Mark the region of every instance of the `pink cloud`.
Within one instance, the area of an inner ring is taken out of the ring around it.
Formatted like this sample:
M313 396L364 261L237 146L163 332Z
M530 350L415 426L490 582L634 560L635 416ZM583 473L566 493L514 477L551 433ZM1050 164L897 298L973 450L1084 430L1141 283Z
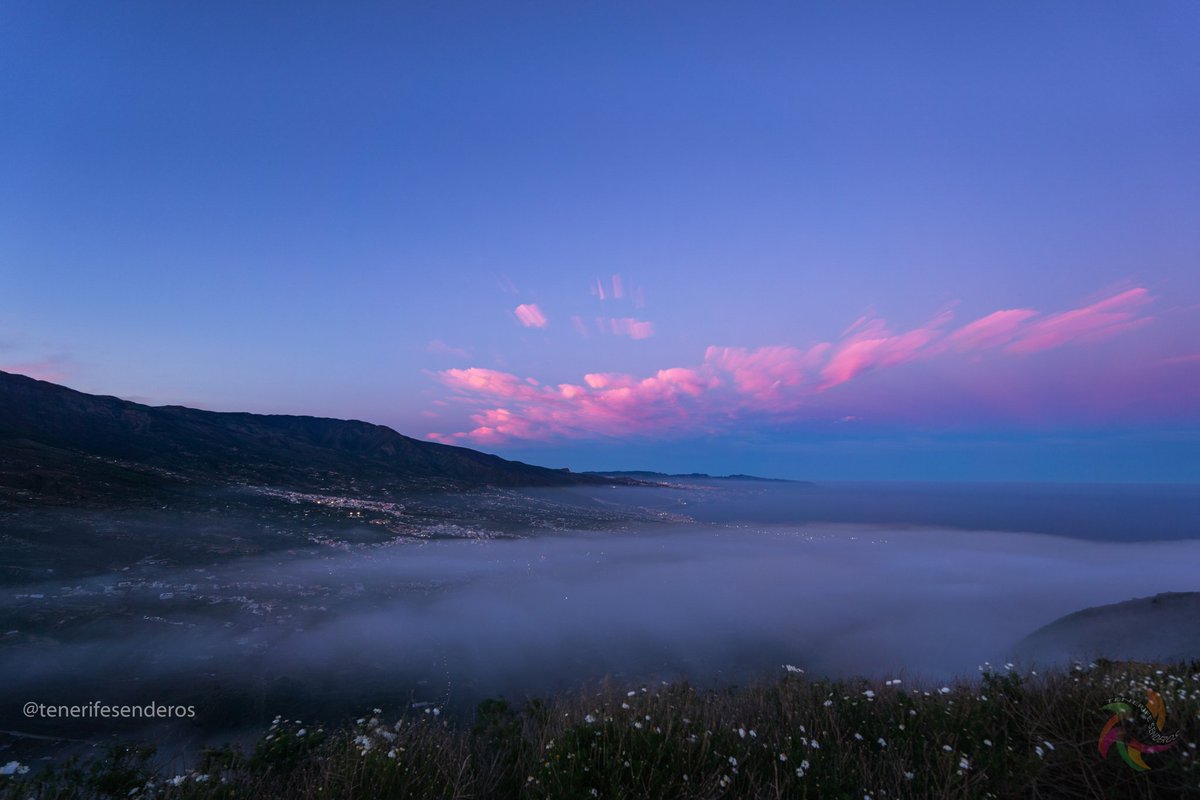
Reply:
M30 361L8 364L0 363L0 371L19 374L38 380L57 383L61 383L68 379L68 374L61 363L55 360L41 360L39 361Z
M865 370L898 365L922 356L922 350L942 334L940 329L952 318L950 312L944 312L925 325L902 334L894 335L888 331L884 322L878 319L861 319L847 330L848 336L836 348L821 372L822 382L820 389L828 389L848 381Z
M464 349L451 346L438 338L429 342L426 347L426 350L431 353L453 356L459 358L470 358L470 353Z
M1096 341L1149 323L1153 318L1138 316L1138 309L1153 300L1145 288L1134 288L1084 307L1051 315L1033 323L1022 330L1017 337L1006 349L1013 353L1028 353L1056 347L1075 341Z
M730 373L734 385L740 393L761 400L774 400L784 389L812 383L825 355L832 346L827 343L820 343L806 350L788 346L771 346L754 349L709 346L705 353L704 362L717 370Z
M652 322L627 317L625 318L613 318L609 320L610 329L614 335L625 336L637 340L649 338L654 335L654 327Z
M536 304L521 304L514 309L514 313L521 324L526 327L534 327L541 328L547 326L547 319L543 313Z
M1008 343L1017 336L1023 323L1031 317L1036 316L1037 312L1030 309L999 310L964 326L953 333L949 338L953 347L959 350L967 350L985 347L999 346Z
M1045 404L1044 374L1054 374L1053 365L1042 362L1035 372L1018 365L1031 354L1073 343L1091 342L1134 329L1151 321L1141 310L1151 299L1145 289L1134 289L1077 309L1041 316L1031 308L995 311L956 329L949 329L952 315L947 311L910 330L894 334L883 320L869 314L849 326L837 340L804 347L776 345L753 348L709 346L698 366L664 368L644 377L622 373L586 373L580 382L543 385L533 379L486 368L448 369L437 376L461 400L489 406L469 416L474 427L432 438L491 445L518 439L683 435L719 430L733 420L753 417L777 421L804 418L847 422L863 418L944 413L948 388L969 399L971 408L986 405L998 413L1013 412L1032 419L1038 411L1027 406L1035 398ZM851 388L862 374L890 370L918 361L933 363L940 359L953 369L944 387L927 384L932 366L924 370L922 382L901 384L905 394L883 398ZM1008 364L1005 380L993 379L1000 362L976 363L969 370L958 355L986 352ZM1035 388L1023 390L1011 380L1012 375L1034 376ZM600 317L596 324L612 328L614 320ZM634 335L633 319L624 335ZM1193 363L1187 355L1179 363Z

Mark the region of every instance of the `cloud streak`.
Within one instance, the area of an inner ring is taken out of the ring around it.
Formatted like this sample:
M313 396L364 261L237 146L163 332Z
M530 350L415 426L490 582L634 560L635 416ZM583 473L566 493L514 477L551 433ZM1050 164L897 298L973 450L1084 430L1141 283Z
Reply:
M514 309L514 313L520 323L525 327L531 327L542 328L547 326L548 322L546 317L536 304L520 304Z
M622 373L586 373L581 382L550 385L502 371L480 368L444 370L436 375L455 399L477 409L469 415L471 426L456 432L428 434L433 439L495 445L515 440L542 440L716 433L749 418L777 422L808 418L837 421L864 404L853 386L872 373L888 373L913 362L946 362L951 365L965 354L1015 360L1068 345L1092 343L1131 331L1153 321L1145 312L1152 299L1146 289L1134 288L1079 308L1044 315L1032 309L1003 309L955 327L949 310L909 330L893 331L883 319L870 315L858 319L836 340L803 347L780 345L752 348L709 345L698 365L662 369L644 378ZM638 333L638 320L611 320L612 332L641 339L653 333L652 326ZM885 417L890 412L885 399L869 398ZM839 408L838 402L854 398L853 409Z

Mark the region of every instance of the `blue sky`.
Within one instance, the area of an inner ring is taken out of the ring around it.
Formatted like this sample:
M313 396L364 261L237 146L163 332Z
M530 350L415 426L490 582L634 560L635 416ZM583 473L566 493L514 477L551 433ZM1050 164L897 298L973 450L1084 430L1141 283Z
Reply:
M0 367L150 403L349 417L554 466L757 472L794 477L1084 480L1195 480L1200 478L1200 93L1200 11L1195 4L825 4L404 4L118 4L91 7L13 2L0 15L0 159Z

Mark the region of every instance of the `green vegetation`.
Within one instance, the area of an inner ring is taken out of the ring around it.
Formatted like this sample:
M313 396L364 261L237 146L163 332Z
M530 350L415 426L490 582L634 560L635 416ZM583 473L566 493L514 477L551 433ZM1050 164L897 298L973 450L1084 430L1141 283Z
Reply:
M13 800L64 798L251 798L482 798L827 798L1163 798L1200 796L1200 662L1162 666L1104 663L1046 674L1022 674L1002 668L953 687L917 687L896 681L881 682L808 680L791 668L776 685L700 692L685 684L624 688L609 684L545 702L532 701L516 709L500 699L483 702L470 725L451 724L431 708L394 722L375 714L337 731L278 719L249 754L229 748L206 751L185 775L156 775L147 750L118 749L89 763L74 762L44 771L0 777L0 799ZM1097 737L1110 713L1101 709L1113 696L1144 697L1147 687L1160 693L1166 705L1166 730L1183 734L1171 751L1145 756L1151 770L1137 773L1111 751L1106 761L1097 752Z

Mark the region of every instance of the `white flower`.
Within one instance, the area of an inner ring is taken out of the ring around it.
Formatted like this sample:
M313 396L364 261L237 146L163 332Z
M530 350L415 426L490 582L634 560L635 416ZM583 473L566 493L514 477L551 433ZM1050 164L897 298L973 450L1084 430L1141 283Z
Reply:
M738 764L736 757L730 756L728 760L731 766L736 767Z
M740 738L745 738L746 736L746 730L743 728L738 728L737 731L738 733Z
M297 731L295 735L298 737L302 737L306 735L307 731L305 728L301 728L301 729Z
M990 747L992 746L992 740L990 739L984 739L983 742L985 746Z
M904 774L905 779L911 781L915 776L916 775L912 772L907 772L907 770Z
M959 769L965 770L969 769L970 765L969 760L965 757L961 757L959 763Z
M21 764L16 761L11 761L0 767L0 775L7 776L18 774L25 774L29 771L29 767Z
M397 756L397 752L395 748L388 750L387 757L390 759L395 759Z
M887 744L886 740L882 737L881 736L878 740L877 739L878 743L881 747L885 747L888 745Z
M949 687L941 687L938 691L942 694L949 694L951 690Z
M871 701L875 696L875 692L872 690L867 690L861 693Z
M861 741L863 740L863 736L859 733L855 732L853 736L856 740Z
M828 699L824 701L823 706L826 707L830 707L833 705L833 701L829 699Z
M1044 753L1043 749L1039 746L1035 746L1034 750L1038 757L1041 758L1043 757Z
M942 749L946 752L952 752L953 750L952 746L947 745L943 745Z
M790 673L794 673L803 674L804 670L795 666L788 664L783 665L785 670Z
M1044 743L1047 749L1053 751L1055 748L1053 744L1047 740L1044 740L1043 744Z
M786 762L787 760L787 755L783 753L779 753L778 757L781 762Z
M585 716L584 721L589 724L592 724L596 722L595 716L589 713Z

